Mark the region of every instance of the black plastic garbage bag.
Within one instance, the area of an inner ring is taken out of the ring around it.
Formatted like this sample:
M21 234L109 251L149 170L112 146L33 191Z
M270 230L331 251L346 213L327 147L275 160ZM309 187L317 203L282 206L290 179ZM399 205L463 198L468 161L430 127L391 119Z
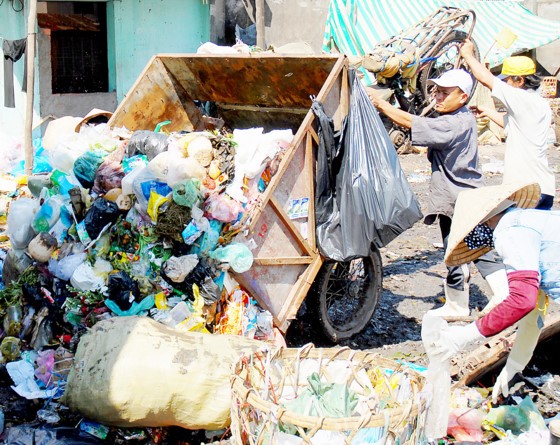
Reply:
M95 445L104 443L91 435L73 428L65 427L58 427L54 428L43 426L39 427L25 426L16 426L8 429L3 443L7 445Z
M114 224L117 220L120 214L120 211L116 203L101 198L97 198L93 203L86 213L84 220L85 229L92 240L96 239L107 224Z
M322 255L336 261L347 261L354 258L369 256L371 244L379 248L384 246L410 227L422 217L419 204L402 170L395 150L377 112L355 72L350 70L351 90L350 112L340 135L335 135L332 121L325 113L322 105L314 101L312 108L319 120L319 145L316 181L316 233L318 246Z
M125 271L122 271L108 275L108 285L109 299L116 303L121 310L125 311L131 308L133 302L139 300L140 293L139 290L138 285Z
M145 130L137 130L132 134L130 139L126 148L126 157L131 157L135 155L142 154L147 156L148 160L152 160L156 156L161 153L167 151L168 147L168 135Z

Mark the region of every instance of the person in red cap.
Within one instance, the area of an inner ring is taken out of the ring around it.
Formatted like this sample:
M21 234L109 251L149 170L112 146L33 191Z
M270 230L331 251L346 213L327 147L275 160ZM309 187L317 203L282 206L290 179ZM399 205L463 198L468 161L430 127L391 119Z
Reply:
M477 106L472 109L478 117L487 117L505 129L506 142L503 183L515 181L522 177L539 183L542 195L536 209L548 210L552 208L555 192L555 176L548 164L547 154L552 111L547 101L536 91L540 84L540 79L536 74L536 66L531 58L524 56L515 56L504 59L501 75L495 77L474 55L474 44L467 39L460 48L460 53L478 81L491 90L493 97L499 99L504 105L507 111L505 115L493 109Z
M429 83L435 86L435 110L439 113L439 117L423 117L414 115L394 106L377 96L375 90L368 88L368 94L376 108L398 125L410 129L412 144L429 147L427 154L432 170L428 199L427 212L424 222L430 226L438 219L444 246L446 248L457 196L462 191L483 186L483 177L478 165L478 148L476 119L466 105L473 89L473 81L470 74L460 68L444 72L438 79L430 79ZM446 298L445 305L429 312L452 321L469 317L469 269L467 265L448 267L448 274L443 284ZM477 259L475 264L491 288L493 295L487 307L483 309L484 314L507 297L508 287L507 276L503 265L494 254L490 253Z

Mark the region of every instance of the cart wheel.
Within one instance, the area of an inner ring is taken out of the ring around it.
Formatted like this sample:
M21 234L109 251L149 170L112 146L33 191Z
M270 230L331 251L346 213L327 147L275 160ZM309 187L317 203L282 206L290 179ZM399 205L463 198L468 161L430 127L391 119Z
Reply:
M370 321L377 306L382 292L382 261L379 251L374 248L369 257L361 258L346 262L327 262L323 264L310 291L308 301L308 309L314 312L314 321L328 339L336 343L341 340L347 339L363 330Z
M439 44L434 52L438 59L428 62L425 66L421 68L421 73L419 79L419 86L426 102L429 102L430 90L428 83L428 79L439 77L443 72L453 69L455 63L459 56L459 47L469 35L465 32L456 30L452 32L444 39ZM480 61L480 53L477 45L473 39L474 47L474 55L476 59ZM459 67L469 72L471 71L462 60ZM469 100L474 92L478 81L473 77L473 88Z

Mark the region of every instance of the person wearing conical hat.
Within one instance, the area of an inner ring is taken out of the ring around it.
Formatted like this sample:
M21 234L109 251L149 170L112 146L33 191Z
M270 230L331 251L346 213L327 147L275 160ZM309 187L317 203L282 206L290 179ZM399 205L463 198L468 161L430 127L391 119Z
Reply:
M547 153L551 131L552 110L547 101L536 91L542 81L536 74L536 65L531 58L524 56L515 56L504 59L501 74L496 77L474 56L474 46L470 40L465 40L460 49L460 54L471 69L473 74L479 82L491 90L492 96L502 102L506 110L505 116L494 109L479 107L471 107L478 117L488 117L504 129L506 134L503 183L510 182L522 177L528 180L538 182L541 188L541 197L536 209L552 209L555 192L555 176L548 163Z
M476 119L466 105L472 92L473 80L470 74L460 69L454 69L445 72L437 79L429 79L429 83L435 86L436 110L440 115L436 117L416 116L392 105L377 94L376 90L367 89L369 97L377 109L399 126L411 129L412 144L428 147L427 156L432 168L428 198L427 210L424 222L429 225L438 221L444 246L446 247L454 211L454 206L459 192L482 186L483 178L478 161L478 148ZM465 265L449 267L443 286L446 304L429 312L447 319L458 320L469 316L469 268ZM504 266L495 255L488 253L474 263L491 288L493 294L489 304L482 312L487 311L507 296L507 279Z
M543 326L549 296L560 301L560 218L560 210L534 210L542 195L538 183L508 183L461 192L457 200L450 236L444 259L447 265L457 265L469 263L494 248L501 257L506 267L509 285L509 293L506 299L478 320L465 326L448 326L432 347L430 354L440 354L441 359L447 359L473 342L496 334L519 321L516 339L505 366L499 375L493 390L493 399L495 403L499 395L507 396L509 392L508 384L515 374L522 371L530 360Z

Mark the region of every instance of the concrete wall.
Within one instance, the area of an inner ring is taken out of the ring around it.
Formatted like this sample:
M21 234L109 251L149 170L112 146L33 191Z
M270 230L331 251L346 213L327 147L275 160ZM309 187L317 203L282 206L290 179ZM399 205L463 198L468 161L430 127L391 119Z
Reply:
M273 1L269 0L265 1L270 11L270 16L265 18L265 35L267 45L281 46L288 43L295 42L304 42L310 45L315 53L321 54L321 50L330 0L279 0Z
M126 0L113 2L114 14L114 50L117 100L120 102L138 77L152 56L159 53L194 53L201 43L208 41L210 36L210 7L208 3L201 0Z
M25 58L23 57L14 64L14 95L16 108L4 108L4 65L2 56L2 63L0 63L0 99L0 132L18 138L22 138L25 122L26 93L21 91L24 74ZM0 36L2 40L4 39L15 40L27 37L27 14L28 16L27 1L24 10L18 12L13 9L11 2L6 1L0 3ZM34 122L38 121L38 107L39 101L37 96L38 88L36 85L35 91Z
M330 0L265 0L265 44L277 47L290 43L299 42L304 42L311 46L315 53L320 55ZM233 25L237 22L241 27L245 27L248 23L254 22L254 7L249 8L247 13L241 0L225 0L226 16L225 20L226 36L228 36L228 27ZM218 26L219 17L215 17L214 26ZM217 6L223 0L214 0ZM255 0L249 0L250 5L254 5ZM220 35L215 30L212 35ZM234 40L227 43L233 44Z
M560 67L560 41L558 40L535 50L536 52L536 57L538 61L549 73L554 74ZM525 0L523 5L537 15L547 19L560 21L560 0ZM560 79L560 75L556 77Z

